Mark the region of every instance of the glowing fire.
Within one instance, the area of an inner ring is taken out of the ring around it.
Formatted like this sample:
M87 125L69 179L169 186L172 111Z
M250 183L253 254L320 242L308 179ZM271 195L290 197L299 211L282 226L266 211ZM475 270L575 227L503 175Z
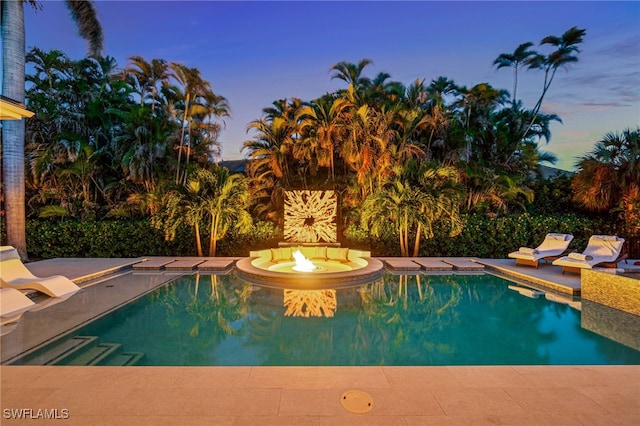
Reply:
M299 272L311 272L319 268L315 265L308 259L298 250L292 253L295 261L295 264L292 269Z

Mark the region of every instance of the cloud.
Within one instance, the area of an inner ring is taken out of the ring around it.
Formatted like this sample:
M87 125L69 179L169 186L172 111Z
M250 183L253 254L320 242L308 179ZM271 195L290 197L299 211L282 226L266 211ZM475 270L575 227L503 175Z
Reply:
M640 54L640 35L636 34L622 40L616 40L610 45L602 48L594 53L615 59L626 59L635 57L636 61Z

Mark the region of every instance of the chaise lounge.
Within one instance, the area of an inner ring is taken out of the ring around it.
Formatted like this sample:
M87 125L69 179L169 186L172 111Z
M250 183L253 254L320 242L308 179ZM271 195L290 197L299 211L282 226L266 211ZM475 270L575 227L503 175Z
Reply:
M592 235L585 250L581 253L572 253L553 261L553 265L562 266L562 273L568 272L579 273L581 269L590 269L594 267L616 268L618 262L626 259L627 255L622 253L622 249L624 244L624 239L616 236L606 235Z
M509 253L508 257L515 259L515 264L520 265L533 266L538 269L540 259L549 262L557 259L565 254L569 245L573 239L573 235L569 234L549 233L540 245L534 249L533 248L521 247L516 251Z
M9 288L2 288L0 291L0 325L3 326L18 321L22 314L36 306L34 302L18 290Z
M45 277L38 277L34 275L24 266L16 249L10 246L4 246L0 248L0 288L5 288L21 290L35 290L45 294L51 297L62 298L69 297L81 289L72 280L60 275L56 275Z

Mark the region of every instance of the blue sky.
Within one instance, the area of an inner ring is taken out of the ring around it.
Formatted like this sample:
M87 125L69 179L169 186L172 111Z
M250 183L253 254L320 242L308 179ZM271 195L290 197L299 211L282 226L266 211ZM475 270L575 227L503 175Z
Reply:
M357 62L363 58L374 60L364 71L370 78L382 71L406 85L417 79L432 80L444 75L467 88L486 81L497 88L512 90L513 74L511 69L496 70L492 63L500 53L512 53L519 44L531 41L542 54L550 52L538 42L547 35L560 35L574 25L587 31L579 62L559 71L543 104L543 112L559 115L564 123L552 124L552 139L541 147L559 157L557 167L572 170L577 157L592 149L595 142L609 132L617 132L640 125L640 2L544 1L529 2L505 1L320 2L172 1L111 1L95 2L105 35L105 54L116 58L120 68L127 66L129 56L138 55L148 60L160 58L199 68L216 93L227 98L231 107L231 115L221 136L224 160L242 158L241 143L252 136L246 133L247 123L261 116L261 110L277 99L296 97L309 100L343 87L343 81L330 79L330 67L340 61ZM25 6L27 48L60 49L73 59L83 58L86 49L62 1L43 1L41 12ZM531 109L542 91L543 73L536 71L523 71L519 76L518 96Z

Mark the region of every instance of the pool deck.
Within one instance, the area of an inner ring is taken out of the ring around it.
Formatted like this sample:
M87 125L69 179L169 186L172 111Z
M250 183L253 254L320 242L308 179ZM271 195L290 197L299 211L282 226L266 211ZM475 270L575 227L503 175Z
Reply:
M436 367L87 367L2 365L0 369L0 407L3 413L2 424L129 425L405 425L619 425L640 425L640 366L458 366ZM86 289L74 297L87 297L94 291L107 303L120 303L112 299L115 293L104 280L122 270L128 270L141 259L54 259L26 264L35 275L64 274ZM563 276L556 267L542 264L539 269L513 266L512 261L496 259L470 259L490 269L532 282L543 279L568 288L579 284L579 276ZM354 414L341 403L343 393L354 390L367 393L374 401L371 410L364 414ZM72 316L76 314L68 302L51 309ZM51 420L36 419L39 408L59 417ZM132 293L144 291L157 283L143 284ZM23 420L14 419L17 414L23 414ZM133 295L118 295L125 300ZM46 311L33 312L41 316Z

